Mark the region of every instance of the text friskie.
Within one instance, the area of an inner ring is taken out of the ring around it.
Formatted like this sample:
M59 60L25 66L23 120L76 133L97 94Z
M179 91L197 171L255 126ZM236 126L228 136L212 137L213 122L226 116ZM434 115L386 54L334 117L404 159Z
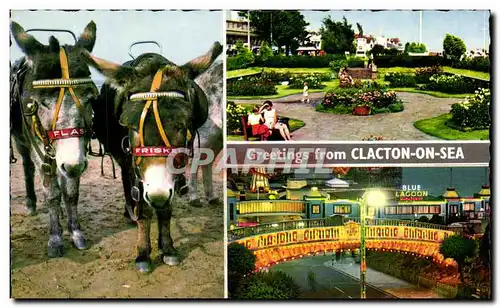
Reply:
M133 151L133 155L136 156L144 156L148 157L148 156L152 157L157 156L168 156L171 154L173 149L169 147L153 146L146 146L144 147L134 147Z
M61 139L72 138L81 137L85 135L85 129L83 128L66 128L68 129L64 129L48 131L48 137L52 140Z

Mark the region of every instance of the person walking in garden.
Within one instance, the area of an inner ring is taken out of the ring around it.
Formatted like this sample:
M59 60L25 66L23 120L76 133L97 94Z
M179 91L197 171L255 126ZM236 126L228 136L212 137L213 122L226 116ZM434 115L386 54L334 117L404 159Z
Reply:
M286 124L278 122L277 118L277 114L276 110L272 107L273 105L271 101L267 100L260 108L259 113L263 113L264 121L265 125L270 129L271 135L274 128L279 130L281 135L283 139L288 141L292 140L290 134L288 127Z
M309 103L308 90L308 83L306 82L304 82L303 94L302 103L306 102Z
M253 111L253 113L249 114L248 117L248 122L252 129L252 134L255 136L262 136L262 139L265 140L271 135L271 131L268 126L264 125L264 119L261 113L259 112L261 111L259 107L258 106L254 106Z

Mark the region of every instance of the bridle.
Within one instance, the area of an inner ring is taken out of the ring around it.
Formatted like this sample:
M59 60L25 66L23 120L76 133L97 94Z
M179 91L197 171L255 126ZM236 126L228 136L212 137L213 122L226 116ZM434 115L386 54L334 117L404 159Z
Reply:
M131 149L125 145L125 141L130 137L127 136L122 139L122 148L125 153L130 155L136 159L133 161L134 179L131 190L131 196L134 203L134 209L126 202L127 210L132 220L136 221L142 217L142 208L140 204L144 190L143 185L143 181L140 176L140 167L143 157L167 157L174 152L175 149L179 149L179 147L173 147L169 141L162 124L158 108L158 98L163 97L176 97L186 99L185 95L176 91L161 92L157 92L162 82L165 67L158 70L154 76L149 92L132 94L129 99L131 101L146 101L143 108L139 122L138 134L139 134L140 145ZM164 145L162 146L145 146L144 137L144 125L148 111L152 109L158 132ZM192 151L193 140L190 129L187 128L186 143L184 149L189 149L192 155ZM192 98L188 91L187 100L192 102ZM179 180L176 176L175 183Z
M98 91L91 78L70 78L69 73L68 61L65 49L61 46L59 55L62 77L58 79L36 80L32 82L33 89L46 88L60 88L59 95L56 104L56 108L51 123L51 130L46 130L42 124L38 112L38 103L34 100L29 100L25 107L22 101L20 90L18 92L24 126L31 143L43 163L41 168L44 176L43 185L48 186L52 176L55 174L56 167L55 156L54 141L59 139L89 137L91 134L91 126L92 120L87 118L82 105L73 88L80 86L94 85L94 90ZM69 128L57 129L56 125L66 91L67 89L84 120L84 127ZM18 78L20 74L25 73L25 71L21 71L16 74L16 83L20 86ZM35 141L37 137L43 144L43 151ZM31 117L31 125L27 120ZM23 69L27 70L26 65Z

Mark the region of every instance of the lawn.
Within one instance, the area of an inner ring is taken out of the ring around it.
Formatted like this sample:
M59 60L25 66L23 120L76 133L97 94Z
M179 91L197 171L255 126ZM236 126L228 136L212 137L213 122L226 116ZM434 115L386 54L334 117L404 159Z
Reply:
M303 89L291 89L284 85L277 85L276 87L278 92L277 94L264 96L228 96L227 100L258 100L273 99L280 98L295 94L301 94ZM322 83L326 86L322 89L309 89L309 93L326 92L329 88L338 87L338 79L334 79L334 80Z
M464 132L459 130L454 129L446 125L446 121L450 119L451 115L449 114L444 114L437 117L421 120L414 123L415 127L425 133L442 139L449 140L489 140L489 130L480 130L468 132Z
M294 119L290 118L289 121L290 132L291 132L295 131L304 126L306 126L304 122L298 119ZM244 136L242 135L232 135L228 134L227 137L227 141L244 141ZM245 103L243 104L238 104L243 107L248 111L251 111L254 105L254 104Z
M404 87L399 88L395 87L396 88L391 88L389 89L397 92L401 92L416 93L425 94L440 98L465 98L467 95L471 95L469 94L451 94L435 91L421 90L413 88L402 88Z
M462 75L462 76L475 78L489 81L490 79L490 74L485 72L475 71L464 69L459 69L445 66L443 69L444 72L452 73L458 75Z

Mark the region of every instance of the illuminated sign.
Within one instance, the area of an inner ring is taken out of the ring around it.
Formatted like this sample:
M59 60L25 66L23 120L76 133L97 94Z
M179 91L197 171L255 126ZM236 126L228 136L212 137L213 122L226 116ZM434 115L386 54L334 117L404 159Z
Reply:
M239 240L236 242L243 244L251 250L257 250L266 248L290 245L301 243L325 241L347 241L351 242L360 240L360 232L359 225L355 224L348 224L345 226L310 228L278 232L248 237ZM450 231L423 228L400 226L366 226L366 237L369 241L378 239L383 240L408 240L440 243L448 236L454 233Z
M402 185L402 190L398 191L395 192L395 198L400 200L401 201L417 201L424 200L429 195L427 191L421 189L421 185Z

